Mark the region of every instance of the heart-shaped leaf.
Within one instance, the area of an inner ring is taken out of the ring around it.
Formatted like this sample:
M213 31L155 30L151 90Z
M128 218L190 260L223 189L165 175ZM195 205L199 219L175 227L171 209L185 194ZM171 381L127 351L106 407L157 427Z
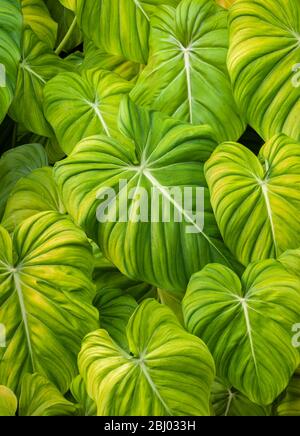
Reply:
M192 277L183 301L183 311L186 325L189 331L203 339L208 346L215 360L218 374L243 393L254 403L265 405L271 404L286 387L300 360L299 351L292 345L293 325L299 321L300 305L300 280L289 272L275 260L267 260L249 265L241 279L227 267L215 264L208 266Z
M64 204L72 217L100 247L105 257L112 261L122 273L135 280L142 281L167 290L180 291L185 289L190 276L208 263L215 261L229 265L232 259L219 235L209 201L209 196L203 172L203 164L216 146L209 126L194 127L136 107L128 98L122 102L120 112L120 126L123 134L135 144L135 150L131 146L104 136L87 139L79 144L70 157L56 165L55 175L62 192ZM102 197L106 192L110 192L109 202L101 202Z
M218 140L237 140L243 132L245 126L238 113L233 97L226 65L228 44L227 11L217 5L214 0L182 0L177 8L165 8L152 19L152 28L150 40L150 52L149 61L139 78L131 96L137 104L153 109L162 111L183 121L195 124L207 124L211 125Z
M38 39L31 29L27 28L23 34L23 42L21 64L20 62L17 84L13 102L11 107L9 113L14 120L22 124L30 131L40 135L50 137L53 133L50 126L46 120L43 111L43 89L48 80L59 73L66 70L69 66L63 60L56 56L48 45Z
M54 212L45 212L28 219L14 231L13 240L0 225L0 324L4 324L6 331L6 348L0 348L0 382L14 390L20 390L20 382L25 373L37 372L49 379L63 392L67 390L77 370L76 361L82 338L90 331L97 328L98 311L91 305L94 294L94 288L91 282L93 262L90 246L83 232L72 224L69 219Z
M85 338L79 357L79 368L86 384L89 395L94 399L97 405L98 415L111 416L127 416L144 415L149 416L194 415L201 416L210 414L209 401L211 385L214 377L214 363L205 345L202 341L183 330L176 318L169 309L153 300L145 300L133 314L128 324L126 332L130 354L121 348L113 341L105 330L99 330L90 334Z
M108 71L93 69L87 71L83 71L81 75L74 73L69 73L59 74L46 85L44 92L45 99L44 106L46 116L53 128L56 134L59 143L64 152L70 154L77 143L81 140L92 135L105 134L109 136L116 135L117 127L117 119L120 102L123 96L129 93L132 88L131 84L117 75Z
M288 249L297 249L300 245L300 144L283 135L278 135L266 143L257 158L252 152L242 145L234 143L224 143L217 148L205 166L205 172L211 195L211 201L220 230L226 244L235 255L240 262L246 265L253 261L277 257Z
M297 73L300 61L300 2L293 0L241 0L234 3L229 12L230 38L230 47L228 57L228 67L233 86L234 94L240 108L250 125L266 140L278 133L284 133L292 137L296 140L300 140L300 123L298 122L300 109L300 88L298 84Z

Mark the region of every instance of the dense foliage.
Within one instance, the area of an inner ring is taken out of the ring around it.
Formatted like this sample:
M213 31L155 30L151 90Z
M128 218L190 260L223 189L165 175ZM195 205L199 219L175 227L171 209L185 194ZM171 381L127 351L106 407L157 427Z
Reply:
M0 415L39 416L69 415L132 416L197 416L215 415L238 416L300 415L300 0L0 0ZM154 189L160 194L159 215L169 202L169 220L156 219L146 220L141 210L141 197L146 196L147 214L151 208ZM99 219L101 200L112 191L117 195L106 201L107 219ZM175 186L179 195L189 193L188 209L169 193ZM129 189L133 194L124 202Z

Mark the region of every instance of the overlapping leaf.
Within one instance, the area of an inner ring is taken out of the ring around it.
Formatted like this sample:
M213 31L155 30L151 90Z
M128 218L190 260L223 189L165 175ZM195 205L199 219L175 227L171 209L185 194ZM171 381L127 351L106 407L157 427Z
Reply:
M54 47L57 37L57 31L58 25L52 18L46 6L42 0L21 0L23 18L23 22L25 26L29 26L37 36L40 40L44 42L52 48Z
M286 394L280 403L277 410L279 416L300 416L300 370L298 369L295 374L290 383L287 389Z
M96 284L98 293L104 293L106 289L122 289L125 295L128 294L134 298L138 303L147 298L155 298L157 294L157 289L149 284L139 281L133 280L123 274L109 261L105 258L103 254L95 243L92 243L93 251L94 252L95 268L93 274L93 279Z
M293 0L241 0L234 3L229 13L230 43L228 66L236 100L251 126L266 140L278 133L284 133L292 137L296 140L300 140L300 126L298 121L300 109L300 90L296 73L299 69L300 57L300 2Z
M50 382L45 378L37 374L26 374L23 378L19 404L19 416L68 416L76 414L76 406L64 398L60 391Z
M299 321L300 305L300 280L289 272L275 260L267 260L249 265L241 280L228 268L217 264L208 266L192 277L183 301L183 309L186 325L190 332L199 336L206 342L215 360L218 374L243 393L252 401L258 404L267 405L273 402L286 387L292 375L298 366L300 358L299 351L292 345L293 325Z
M78 414L81 416L95 416L97 412L97 408L95 403L88 395L86 390L86 386L82 378L79 374L72 382L70 389L73 397L77 402Z
M12 191L8 200L2 222L2 224L10 233L20 224L28 218L45 211L57 211L58 213L65 214L65 209L53 177L53 170L49 167L45 167L33 171L27 176L18 181Z
M43 147L38 144L28 144L16 148L5 153L0 160L0 177L1 181L0 190L0 219L2 219L7 200L12 190L19 179L27 175L36 168L40 168L48 165L47 157Z
M24 31L23 38L22 57L19 69L17 84L13 102L10 110L10 114L13 119L22 124L30 131L43 136L51 137L52 131L44 116L42 104L43 104L43 89L48 80L57 74L66 70L67 64L52 52L48 45L39 40L29 27Z
M231 258L220 238L209 202L209 197L203 173L203 164L216 146L209 126L194 127L163 117L159 114L137 108L128 98L122 102L120 125L122 132L135 143L135 149L104 136L87 139L79 144L69 158L57 164L55 171L56 179L62 191L63 199L67 210L76 222L85 229L88 235L98 243L104 255L116 265L120 271L132 279L146 282L171 291L181 291L185 288L190 276L208 263L215 261L230 265ZM145 204L150 206L141 213L141 198L135 195L138 191L140 196L145 196ZM153 189L160 195L152 211L150 202L154 196ZM182 198L187 186L190 190L190 201L184 202ZM107 188L113 188L112 196L106 199ZM167 190L177 186L177 197ZM204 229L199 221L204 214ZM197 187L202 188L200 192L196 191ZM169 207L170 213L169 219L167 213ZM114 217L112 210L117 212Z
M82 32L80 30L77 24L77 20L73 10L63 7L62 3L58 0L44 0L53 18L58 24L57 40L56 45L59 52L63 51L68 53L81 44L83 40ZM65 0L65 3L70 1L69 0Z
M280 256L278 260L291 272L296 275L300 277L300 249L295 249L297 250L289 250L284 253Z
M216 2L225 8L229 9L231 6L236 0L216 0Z
M108 71L94 69L86 71L83 71L81 75L74 73L69 73L59 74L46 85L44 92L45 99L44 106L46 116L55 131L58 141L62 149L69 155L75 146L80 140L93 135L104 134L108 136L117 135L117 119L120 102L123 96L129 93L132 88L131 84L117 75Z
M100 316L100 322L101 328L105 329L110 334L111 338L123 348L126 349L127 344L126 333L125 334L127 324L131 316L137 307L137 303L133 297L120 289L112 289L106 288L98 291L94 300L94 305L98 308Z
M17 409L17 403L18 405L17 399L13 392L8 388L4 386L0 385L0 416L15 416Z
M77 0L59 0L62 5L67 8L73 11L77 10L76 9L76 4Z
M126 331L130 354L118 346L110 337L105 330L99 330L88 335L84 340L82 349L79 355L79 366L81 374L85 380L88 392L97 404L97 415L123 416L142 415L150 416L191 415L210 415L209 402L210 390L214 375L214 363L204 343L200 340L184 331L169 309L152 300L147 300L139 306L130 319Z
M269 258L277 257L288 249L297 249L300 245L300 223L299 219L300 207L300 144L284 135L278 135L266 143L257 158L252 152L242 145L234 143L224 143L217 148L205 166L206 177L211 193L211 201L220 230L226 244L241 262L246 265L253 261Z
M300 403L299 365L300 361L300 7L299 0L0 0L0 416L206 416L299 416Z
M213 128L218 141L229 140L237 140L243 132L244 124L239 115L233 97L226 65L228 43L227 12L212 0L182 0L177 8L165 8L153 18L150 42L150 54L148 64L141 74L131 96L136 103L152 109L160 110L181 120L195 124L210 124Z
M0 0L0 124L4 118L13 99L17 77L18 65L21 55L21 43L22 21L21 8L19 0Z
M63 393L67 390L76 372L76 359L82 338L90 331L97 327L97 313L91 304L94 294L94 288L90 280L93 267L91 250L85 235L66 218L53 211L36 215L28 219L16 229L12 240L3 227L0 227L0 323L6 326L6 348L0 348L0 383L19 391L21 381L25 373L39 373L50 379Z
M85 45L84 58L82 65L82 68L86 70L94 68L102 69L111 71L116 73L126 80L136 79L141 70L141 66L137 63L126 60L125 58L119 55L112 55L103 51L104 50L98 48L91 42Z
M178 4L180 0L77 0L77 15L79 23L85 33L98 47L102 48L107 52L116 55L123 55L126 59L143 64L147 63L148 55L148 41L150 25L150 17L154 13L163 5L174 5Z
M247 397L235 389L229 384L223 380L217 378L213 385L212 394L212 403L217 417L218 416L269 416L271 411L267 407L263 407L250 401Z

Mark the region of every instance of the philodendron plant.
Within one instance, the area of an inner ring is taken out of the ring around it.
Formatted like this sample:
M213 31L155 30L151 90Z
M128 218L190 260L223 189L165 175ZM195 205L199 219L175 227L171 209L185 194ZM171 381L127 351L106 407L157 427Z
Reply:
M0 416L275 416L300 416L300 1L289 0L0 0Z

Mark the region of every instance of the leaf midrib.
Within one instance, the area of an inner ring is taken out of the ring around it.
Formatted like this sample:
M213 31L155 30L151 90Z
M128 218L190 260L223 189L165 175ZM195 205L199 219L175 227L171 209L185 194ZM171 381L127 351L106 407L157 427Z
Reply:
M31 77L33 76L38 80L44 85L46 84L46 80L39 74L34 71L29 64L24 63L23 65L21 64L24 71L27 71Z
M192 225L196 228L198 232L202 234L203 236L207 241L225 261L226 265L228 262L226 258L223 254L216 246L211 240L207 234L198 226L180 205L166 192L164 188L159 182L153 175L150 171L146 170L143 173L145 177L149 180L152 185L157 188L166 199L170 201L173 205L185 218Z
M266 182L262 183L260 183L262 192L264 199L266 207L268 217L270 224L272 236L273 243L274 243L275 254L276 258L279 255L276 237L275 227L273 217L273 213L271 204L269 196L269 191L268 186Z
M24 297L22 289L21 281L18 272L13 272L12 275L13 280L18 298L19 304L20 307L22 320L24 325L26 340L28 346L28 350L31 362L33 372L35 372L35 366L33 354L33 350L31 341L30 332L28 321L27 311L26 309Z
M167 405L161 395L152 379L151 375L149 374L147 366L146 366L144 361L140 361L139 364L139 366L148 383L154 394L159 400L169 416L173 416L172 412Z
M150 22L150 18L144 9L139 0L133 0L134 4L136 5L137 9L139 9L144 16L148 22Z
M252 332L251 320L250 319L247 301L244 297L244 299L241 299L241 303L243 311L246 327L247 336L249 340L251 353L253 360L257 377L258 377L258 366L256 356Z
M109 129L107 124L101 111L99 107L99 103L96 103L94 104L87 101L87 102L91 108L94 112L100 122L103 129L105 133L108 137L111 137Z
M153 333L148 340L148 344L145 349L141 352L139 357L134 357L129 354L121 347L119 345L116 341L112 341L117 349L126 361L133 363L132 370L139 368L146 379L150 387L154 394L159 400L169 416L173 416L172 412L162 397L158 389L152 379L145 362L146 360L147 348L151 340Z

